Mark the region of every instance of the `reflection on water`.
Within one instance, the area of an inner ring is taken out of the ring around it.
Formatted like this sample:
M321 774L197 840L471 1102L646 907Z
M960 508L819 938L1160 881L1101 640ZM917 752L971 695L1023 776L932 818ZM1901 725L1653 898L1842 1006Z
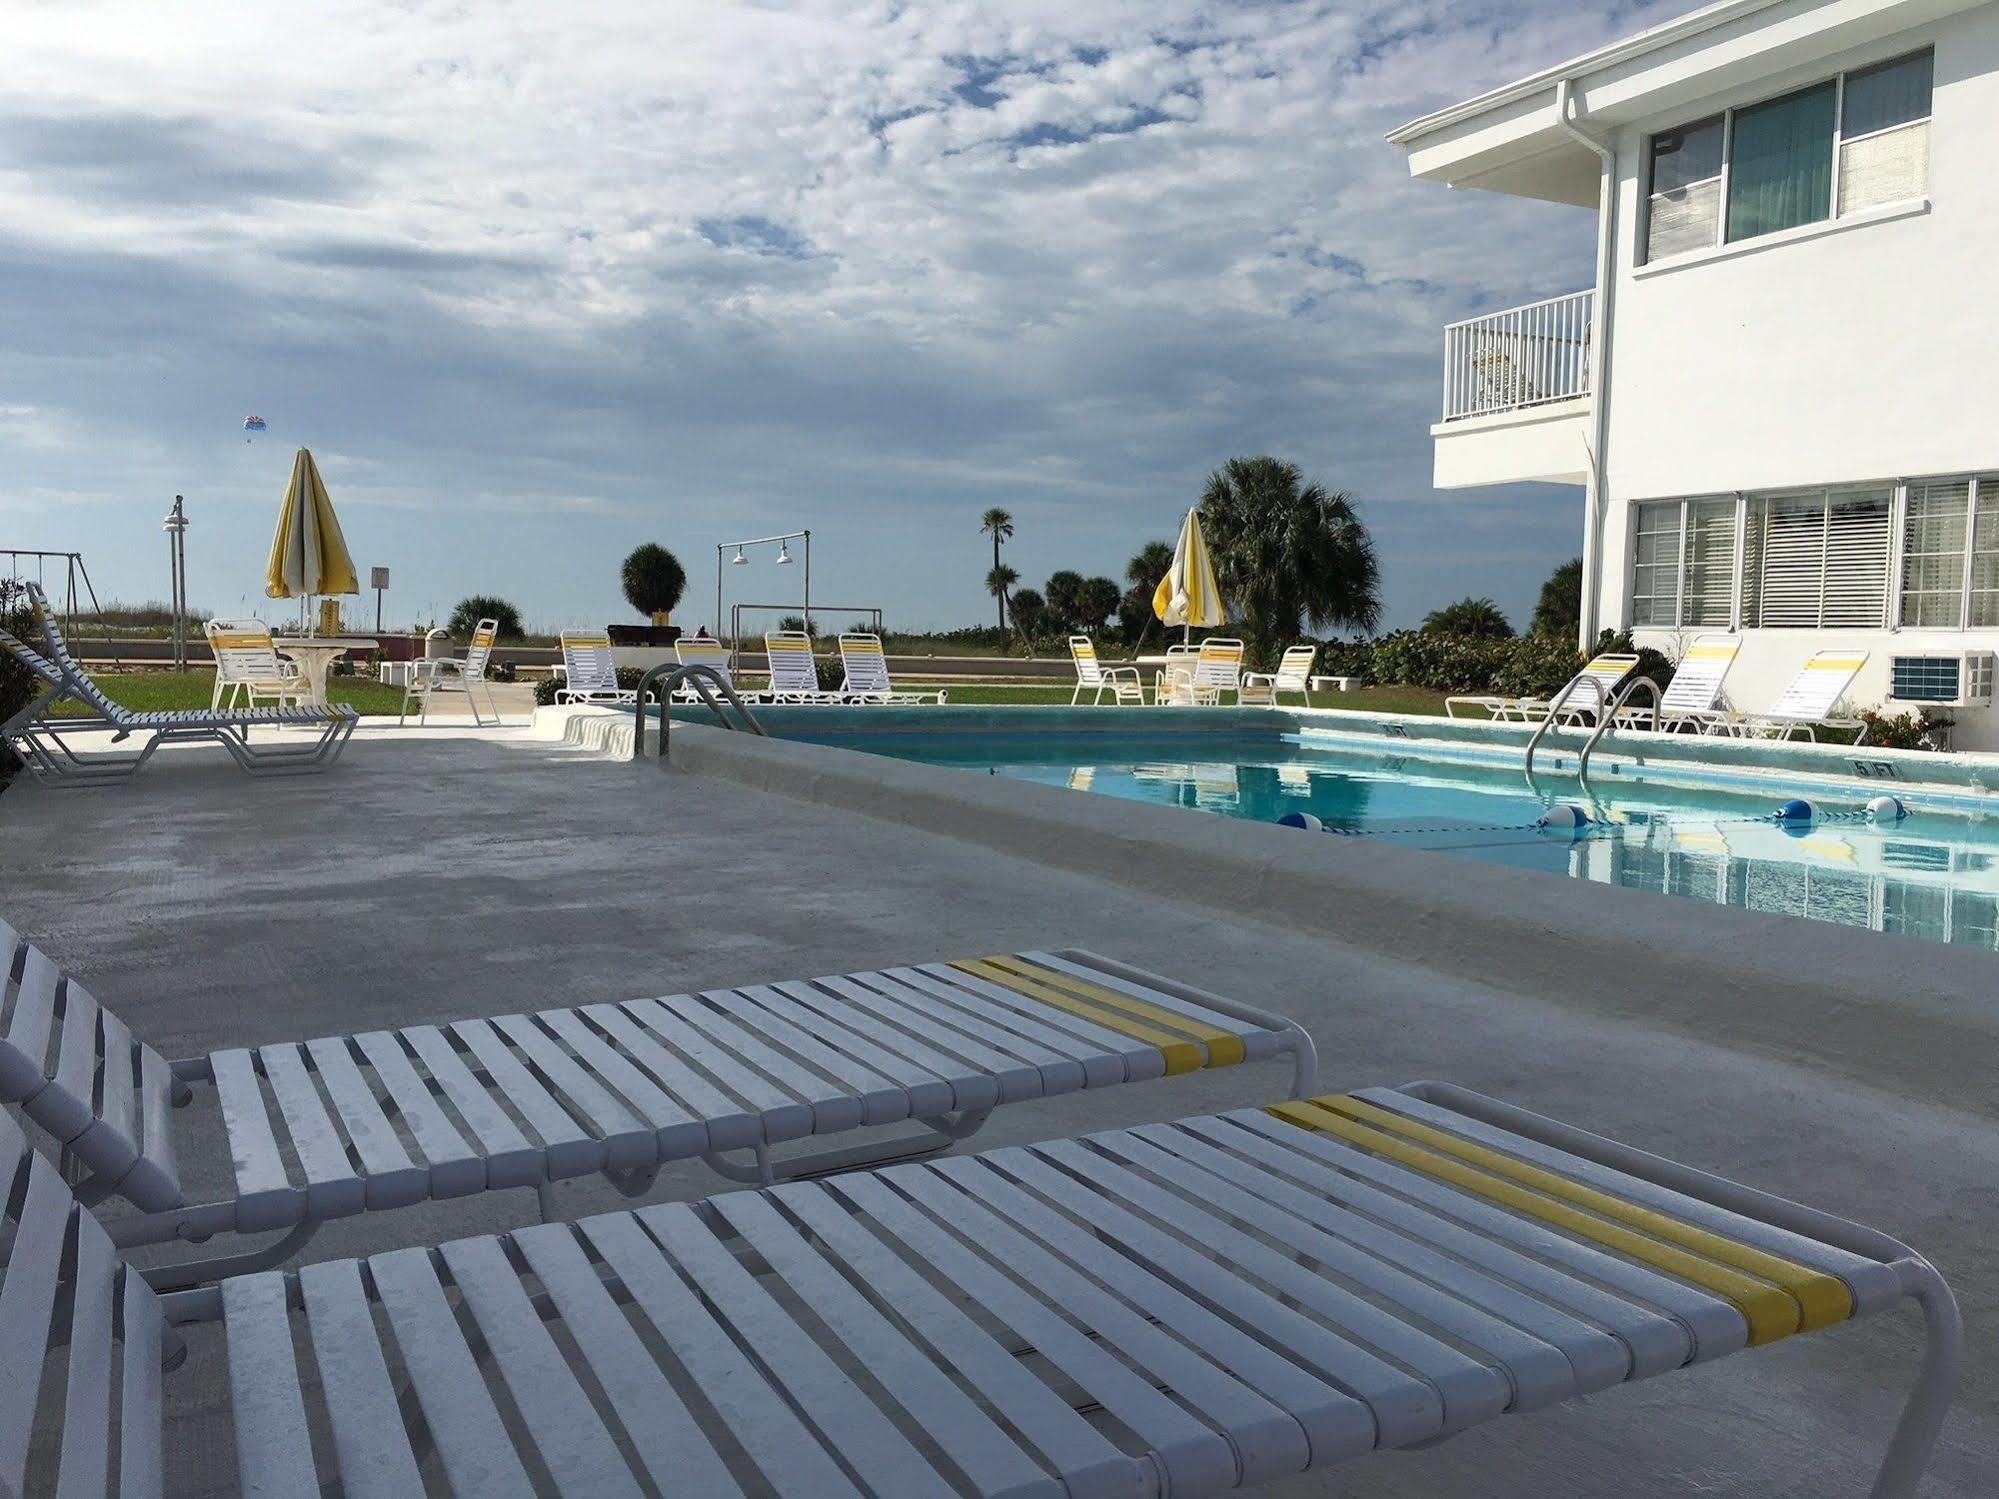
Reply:
M847 747L1119 797L1268 822L1294 810L1311 812L1331 829L1477 859L1766 912L1784 914L1999 950L1999 837L1983 819L1919 813L1896 825L1875 826L1851 816L1865 798L1857 789L1840 818L1794 832L1769 821L1774 795L1651 785L1620 776L1609 799L1591 804L1599 825L1575 842L1531 830L1546 804L1515 772L1309 746L1274 736L1202 736L1203 760L1187 759L1187 735L987 735L903 733L836 740ZM1576 781L1549 780L1544 789L1554 799L1583 800Z

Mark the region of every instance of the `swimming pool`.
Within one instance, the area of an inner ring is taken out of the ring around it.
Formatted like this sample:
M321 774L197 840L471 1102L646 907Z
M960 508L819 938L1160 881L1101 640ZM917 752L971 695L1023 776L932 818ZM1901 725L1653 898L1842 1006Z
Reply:
M1788 792L1647 780L1642 773L1597 779L1588 795L1573 777L1542 776L1532 789L1518 769L1334 745L1295 734L977 732L815 733L787 728L783 735L929 764L1270 823L1293 811L1310 813L1331 831L1296 835L1370 837L1457 856L1718 903L1999 950L1999 824L1967 812L1938 810L1919 793L1903 792L1915 809L1900 822L1871 822L1862 810L1870 788L1857 782L1848 794L1808 793L1825 816L1804 827L1776 824L1771 810ZM1594 824L1573 838L1534 826L1553 801L1583 807Z

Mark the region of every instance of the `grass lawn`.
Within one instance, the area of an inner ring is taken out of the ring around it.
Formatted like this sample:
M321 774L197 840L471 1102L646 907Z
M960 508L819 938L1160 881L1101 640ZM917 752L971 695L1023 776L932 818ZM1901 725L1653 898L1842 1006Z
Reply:
M143 712L206 709L210 703L214 680L212 671L95 674L92 679L115 701L132 710ZM362 715L393 715L401 709L403 689L360 677L333 677L328 684L331 701L351 705ZM86 716L81 708L66 702L60 711L71 716Z
M1312 707L1319 708L1435 715L1443 715L1446 694L1414 687L1370 687L1345 692L1317 692L1310 694ZM949 700L952 705L1068 704L1073 688L1066 686L953 685L948 686Z

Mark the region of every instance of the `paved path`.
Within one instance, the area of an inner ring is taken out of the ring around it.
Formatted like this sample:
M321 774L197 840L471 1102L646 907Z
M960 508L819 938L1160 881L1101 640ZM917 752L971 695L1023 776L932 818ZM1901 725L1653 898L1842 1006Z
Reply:
M1316 1035L1328 1088L1441 1075L1880 1225L1927 1250L1959 1287L1976 1360L1928 1493L1974 1497L1999 1492L1999 1359L1992 1336L1999 1300L1999 1132L1992 1117L1940 1110L1848 1075L1831 1078L1754 1053L1723 1025L1704 1043L1590 1010L1587 974L1572 995L1527 996L1445 982L1416 968L1362 959L1323 932L1286 933L1174 901L1163 879L1115 887L923 833L662 768L599 760L511 733L495 737L361 730L341 768L320 777L250 782L215 755L167 750L134 787L72 794L19 786L0 797L0 909L171 1056L240 1043L1044 945L1082 944L1298 1015ZM1557 1496L1863 1495L1917 1349L1913 1314L1804 1339L1557 1411L1493 1424L1426 1453L1388 1454L1262 1492L1278 1499L1553 1499ZM980 1142L1004 1143L1260 1101L1281 1082L1275 1069L1234 1071L1003 1110ZM196 1335L189 1371L171 1380L171 1465L186 1493L229 1492L234 1456L196 1391L221 1387L216 1340ZM336 1225L311 1246L314 1258L531 1222L532 1195L523 1191ZM662 1178L667 1193L707 1193L716 1179L689 1167ZM194 1151L193 1175L214 1180L224 1167L219 1138ZM604 1188L564 1187L578 1213L614 1203ZM1636 919L1662 898L1631 893Z

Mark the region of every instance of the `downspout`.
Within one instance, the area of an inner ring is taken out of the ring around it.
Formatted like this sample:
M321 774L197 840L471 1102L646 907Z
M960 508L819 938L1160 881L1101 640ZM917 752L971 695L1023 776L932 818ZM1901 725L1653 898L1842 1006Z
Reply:
M1556 127L1595 153L1600 160L1599 227L1591 338L1592 382L1592 423L1586 491L1580 648L1587 653L1595 642L1601 607L1602 537L1607 506L1605 490L1609 403L1611 334L1615 276L1617 186L1615 153L1607 144L1580 128L1574 120L1573 78L1563 77L1556 85L1555 118Z

